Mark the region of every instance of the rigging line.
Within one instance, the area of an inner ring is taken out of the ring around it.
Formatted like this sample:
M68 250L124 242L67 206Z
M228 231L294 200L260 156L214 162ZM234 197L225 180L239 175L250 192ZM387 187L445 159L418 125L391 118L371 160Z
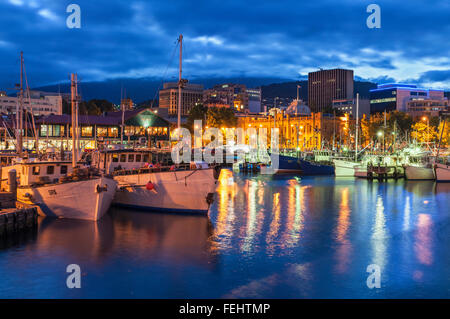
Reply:
M157 94L158 95L161 88L166 78L168 70L174 58L176 51L176 50L178 47L178 41L177 41L170 58L165 70L161 81L156 91L153 99L151 104L151 108L153 108L154 102L156 98Z
M31 119L32 123L34 137L36 140L38 139L37 134L35 123L34 119L33 108L31 101L31 97L29 84L28 83L26 70L25 63L23 63L23 69L25 77L25 81L27 90L29 106L31 115ZM38 142L37 143L38 145Z

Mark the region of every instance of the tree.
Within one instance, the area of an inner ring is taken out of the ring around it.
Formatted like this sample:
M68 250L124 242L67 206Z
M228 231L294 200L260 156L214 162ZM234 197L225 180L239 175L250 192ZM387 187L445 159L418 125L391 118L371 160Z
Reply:
M412 125L411 130L412 128L411 137L413 138L419 142L422 143L429 142L433 142L437 140L438 138L438 133L436 127L431 125L428 125L422 121L419 121Z
M365 114L364 114L360 121L361 133L361 142L363 146L366 146L369 142L370 144L371 137L369 133L369 121L366 116Z
M190 111L187 119L186 126L191 132L193 132L194 126L194 121L197 120L202 120L204 125L207 114L208 108L206 107L202 104L197 104L193 107L192 107Z
M237 124L237 119L233 110L229 108L218 108L214 107L212 108L208 108L206 116L207 116L207 125L210 127L220 128L223 127L235 127Z

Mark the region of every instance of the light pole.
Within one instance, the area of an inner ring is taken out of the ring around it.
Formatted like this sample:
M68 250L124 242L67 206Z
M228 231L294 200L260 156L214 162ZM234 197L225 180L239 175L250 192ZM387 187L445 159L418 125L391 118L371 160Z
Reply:
M429 118L424 116L423 118L422 116L422 120L425 121L426 121L427 125L427 135L426 139L427 147L429 146Z

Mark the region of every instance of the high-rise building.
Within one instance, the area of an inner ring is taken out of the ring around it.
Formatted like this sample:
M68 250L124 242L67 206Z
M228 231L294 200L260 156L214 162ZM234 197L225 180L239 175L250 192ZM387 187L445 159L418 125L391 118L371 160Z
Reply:
M192 84L185 82L181 91L181 115L184 116L188 115L192 107L197 103L201 103L203 98L203 85L199 84ZM163 89L159 91L159 108L167 108L169 116L178 115L178 82L170 82L168 83L164 83Z
M418 100L433 100L437 101L445 99L443 90L436 90L423 88L419 88L415 85L405 84L383 84L374 89L370 90L370 110L371 114L387 111L387 112L396 110L404 112L408 112L408 102Z
M261 93L261 88L248 88L247 87L246 92L248 96L248 110L252 113L259 113L265 111L262 109L261 98L262 94Z
M314 72L310 72L308 75L308 104L312 112L323 112L324 110L331 109L333 100L352 100L354 92L353 70L339 69L332 69L330 70L322 70Z

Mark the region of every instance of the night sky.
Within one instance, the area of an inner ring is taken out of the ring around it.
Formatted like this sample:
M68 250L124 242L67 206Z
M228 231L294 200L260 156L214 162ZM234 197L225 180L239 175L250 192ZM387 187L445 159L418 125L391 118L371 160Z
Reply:
M450 1L359 1L355 0L337 1L224 0L166 1L62 0L0 0L0 90L12 87L18 81L19 53L23 49L29 83L32 87L67 81L69 72L77 72L84 81L98 81L121 78L172 78L177 76L178 56L174 50L177 37L182 32L185 38L184 75L190 79L210 77L276 77L292 79L306 78L307 72L321 68L350 68L355 70L355 76L377 82L410 82L438 88L450 89ZM69 29L66 25L66 6L76 2L81 8L81 29ZM366 8L371 2L381 6L381 29L369 29L366 25L367 13Z

